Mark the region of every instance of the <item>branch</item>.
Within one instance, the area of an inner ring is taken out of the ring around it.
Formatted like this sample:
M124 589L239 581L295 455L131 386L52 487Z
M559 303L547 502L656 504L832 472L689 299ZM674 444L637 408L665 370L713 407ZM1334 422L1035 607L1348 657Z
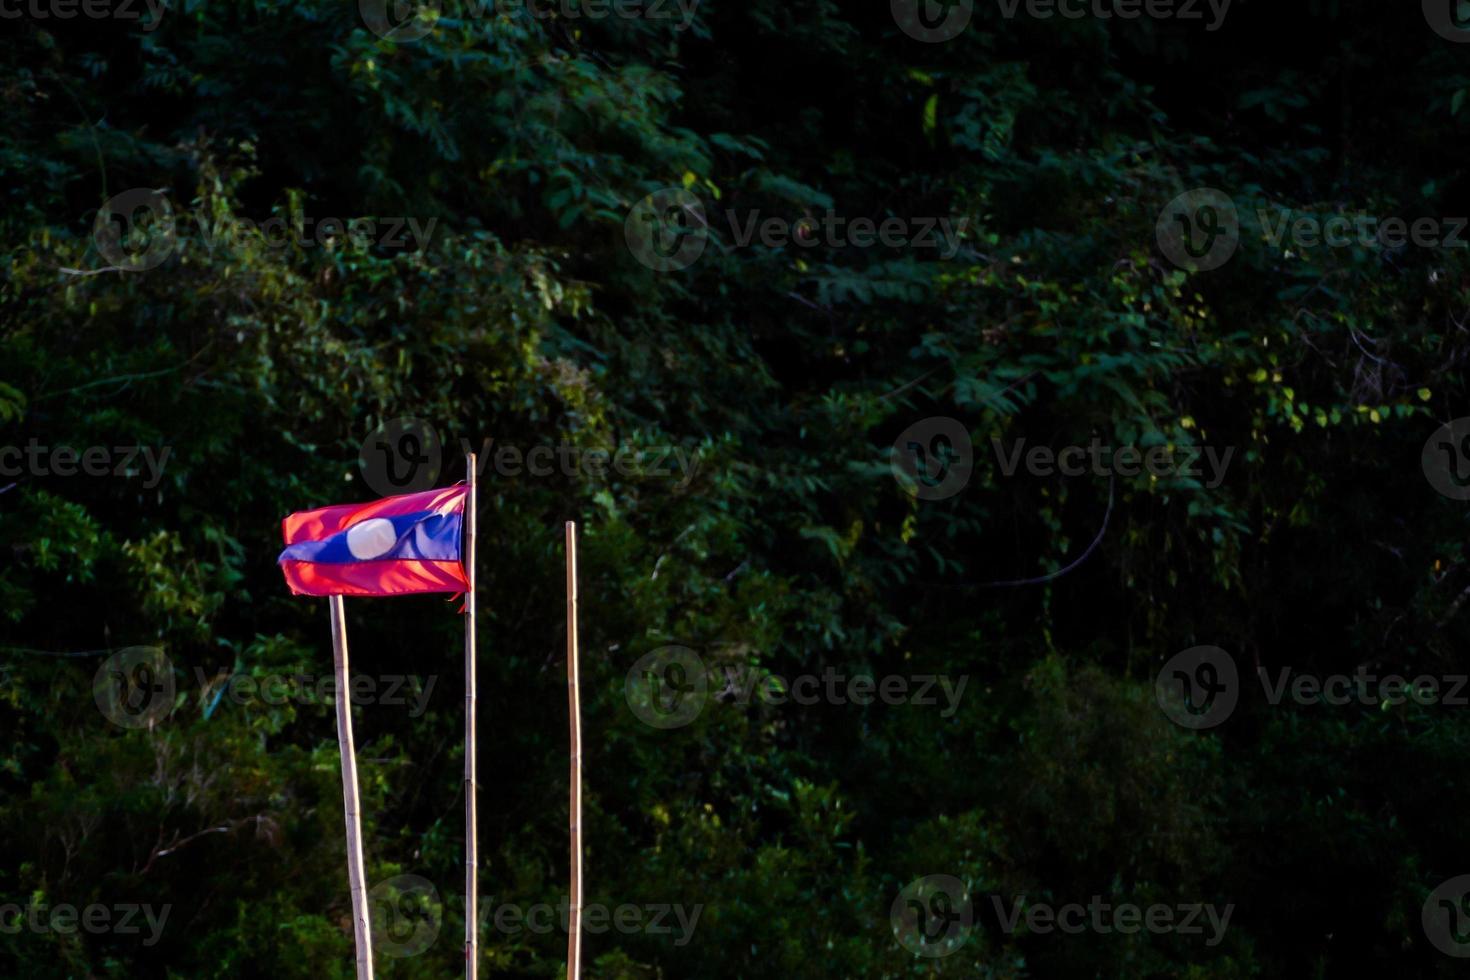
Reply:
M1100 530L1085 550L1070 564L1049 574L1032 578L982 583L974 586L981 589L1013 587L1042 584L1052 581L1076 569L1096 550L1107 530L1114 503L1114 476L1110 473L1109 484L1109 497L1108 504Z

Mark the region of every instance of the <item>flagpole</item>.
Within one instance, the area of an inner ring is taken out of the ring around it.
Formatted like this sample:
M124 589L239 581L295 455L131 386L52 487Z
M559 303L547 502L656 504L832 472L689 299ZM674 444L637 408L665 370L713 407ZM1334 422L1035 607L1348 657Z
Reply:
M466 459L468 487L464 509L464 565L467 579L465 632L465 823L466 827L465 868L466 909L465 928L465 975L468 980L476 980L478 973L477 831L476 730L477 689L476 668L476 591L475 550L477 491L476 455L468 452Z
M581 828L581 755L577 607L576 525L572 520L565 523L567 620L567 667L570 731L570 790L569 813L570 845L570 883L567 980L579 980L581 959L582 867Z
M360 805L351 718L351 706L346 629L342 595L336 594L329 597L336 680L335 699L343 788L349 879L353 912L356 955L356 973L358 980L372 980L373 975L370 942L369 910L364 882L364 864L360 816Z

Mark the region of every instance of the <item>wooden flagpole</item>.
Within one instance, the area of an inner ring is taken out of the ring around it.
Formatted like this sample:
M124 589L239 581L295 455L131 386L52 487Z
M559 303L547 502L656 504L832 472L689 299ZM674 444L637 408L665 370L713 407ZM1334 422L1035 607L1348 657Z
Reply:
M581 830L581 764L580 711L578 659L576 523L568 520L565 526L567 617L567 666L570 730L570 789L569 812L570 844L570 879L567 980L579 980L581 960L582 865Z
M353 912L356 953L356 973L358 980L372 980L373 975L370 942L369 910L364 880L364 868L358 783L351 718L350 680L348 670L348 656L343 597L339 594L329 596L336 680L336 711L343 787L349 879Z
M469 452L466 457L468 487L464 509L464 551L463 560L467 578L465 652L465 770L464 774L466 842L465 847L465 887L466 891L465 946L465 975L468 980L476 980L478 973L477 829L476 732L477 689L476 668L476 592L475 549L477 493L476 455Z

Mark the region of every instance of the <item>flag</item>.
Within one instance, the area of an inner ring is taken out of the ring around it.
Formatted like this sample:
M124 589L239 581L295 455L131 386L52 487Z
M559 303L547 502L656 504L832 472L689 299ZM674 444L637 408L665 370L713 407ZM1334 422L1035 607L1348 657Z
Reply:
M288 585L294 594L378 596L439 592L459 593L469 588L461 557L463 520L468 487L462 484L452 487L392 497L365 504L339 505L294 513L282 520L285 549L277 559Z

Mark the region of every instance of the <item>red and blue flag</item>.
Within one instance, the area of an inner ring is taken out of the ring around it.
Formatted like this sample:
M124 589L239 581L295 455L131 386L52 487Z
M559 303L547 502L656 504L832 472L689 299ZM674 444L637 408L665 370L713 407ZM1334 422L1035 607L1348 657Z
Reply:
M457 593L467 591L468 581L461 559L464 510L468 487L463 485L387 498L365 504L338 505L294 513L282 520L285 549L277 559L289 586L294 594L380 596L441 592Z

